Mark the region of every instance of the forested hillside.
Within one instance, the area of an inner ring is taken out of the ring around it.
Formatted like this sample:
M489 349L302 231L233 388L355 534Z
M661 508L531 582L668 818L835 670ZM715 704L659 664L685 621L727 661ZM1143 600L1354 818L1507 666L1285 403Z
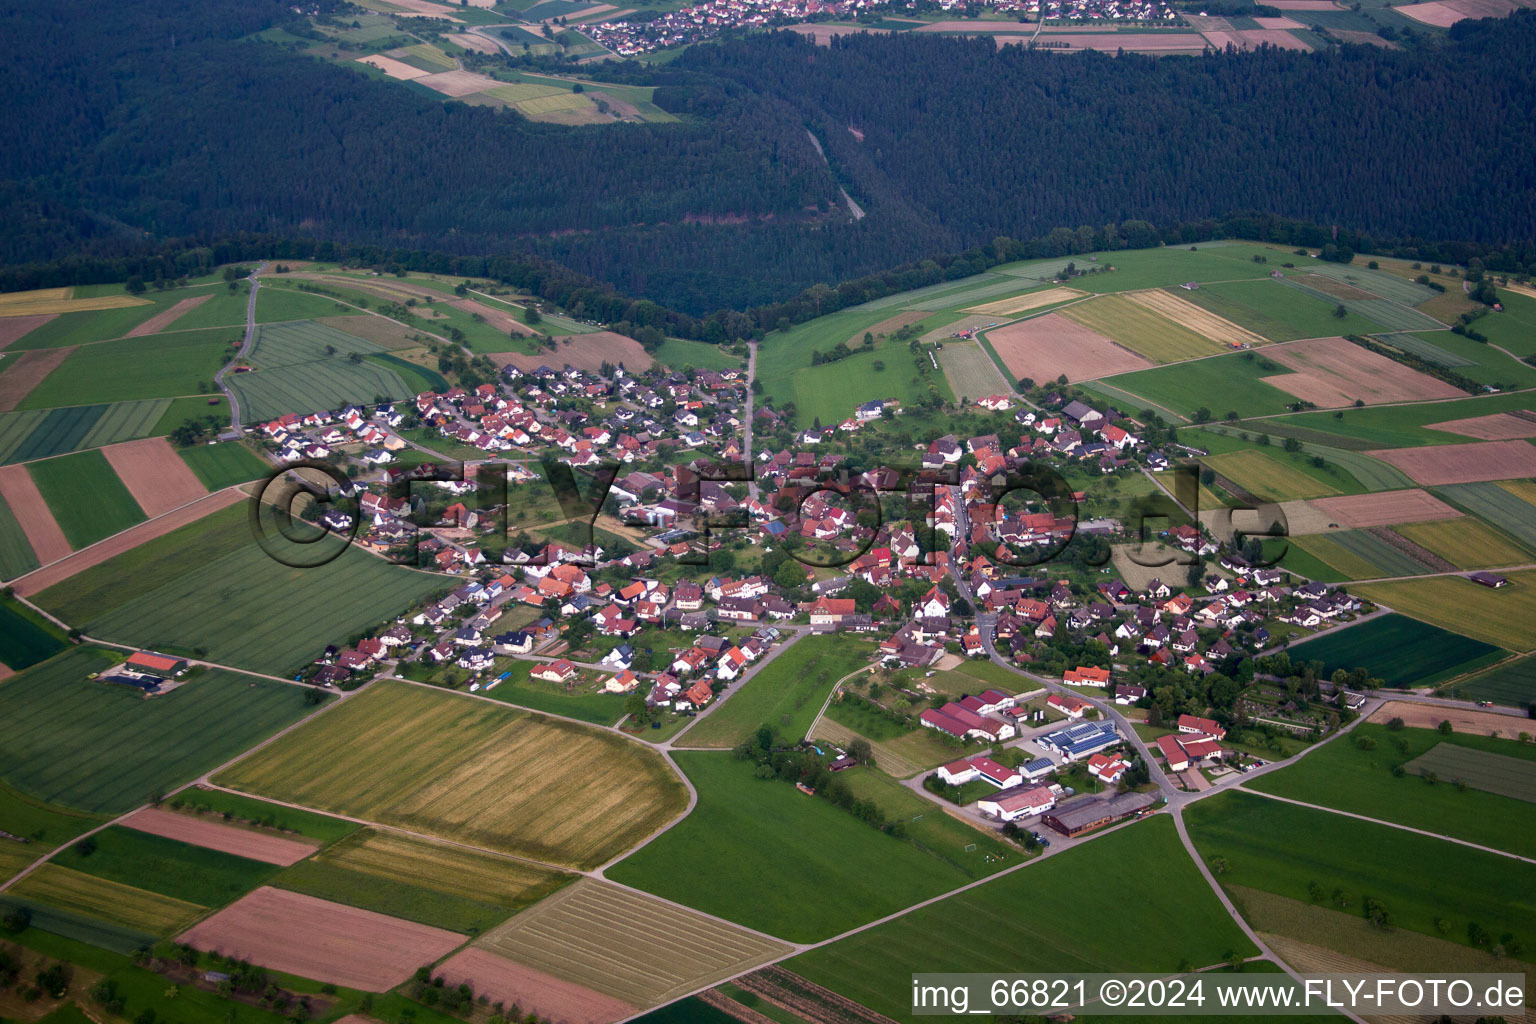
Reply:
M747 307L928 255L1069 227L1142 219L1160 225L1257 210L1383 237L1457 239L1529 249L1536 223L1536 11L1497 22L1464 23L1446 39L1401 52L1353 46L1332 53L1250 52L1191 58L1058 54L914 33L846 38L829 50L782 32L691 49L673 68L599 70L659 86L655 101L686 117L682 125L555 126L428 96L245 38L294 15L276 0L145 0L103 7L80 0L23 0L0 9L0 84L11 99L11 144L0 150L0 214L8 221L0 263L44 260L82 249L110 256L162 236L256 231L465 254L533 253L686 312ZM840 204L841 184L869 214L856 222ZM823 142L830 165L812 148L807 127Z

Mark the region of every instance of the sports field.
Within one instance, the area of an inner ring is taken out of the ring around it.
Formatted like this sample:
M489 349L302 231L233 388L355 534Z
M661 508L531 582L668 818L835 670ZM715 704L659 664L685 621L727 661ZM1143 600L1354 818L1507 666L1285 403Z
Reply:
M1227 350L1228 346L1188 328L1165 315L1160 292L1101 296L1063 309L1060 314L1103 335L1156 363L1166 363L1218 354ZM1207 317L1204 311L1196 308L1195 312ZM1132 296L1148 296L1140 301Z
M239 341L239 332L231 327L191 331L180 331L80 346L21 401L20 408L43 408L200 394L210 390L214 374L227 360L231 341Z
M687 803L682 787L659 755L612 734L410 684L389 682L379 684L223 772L214 782L234 788L559 865L589 868L616 856L673 819Z
M94 834L95 848L87 855L74 846L58 851L52 862L87 874L203 906L219 906L239 898L278 871L274 865L120 826L113 826Z
M805 795L785 782L755 778L752 765L721 751L680 752L674 755L699 792L699 803L686 819L605 873L613 879L791 941L816 941L971 881L970 877L948 861L880 831L821 799Z
M805 636L780 652L716 710L688 730L676 741L682 747L733 748L765 724L788 742L804 737L836 680L868 663L877 652L869 642L844 634Z
M82 915L114 925L142 931L159 936L168 935L196 919L206 908L128 885L124 885L50 863L42 866L8 890L25 899L38 901L68 913Z
M1416 618L1513 651L1525 652L1536 648L1536 570L1507 574L1508 585L1497 589L1485 587L1458 576L1454 576L1364 584L1353 589L1357 594Z
M1409 774L1427 777L1432 775L1457 785L1463 784L1480 791L1527 802L1536 802L1536 765L1530 757L1517 757L1445 743L1439 743L1406 765Z
M1464 517L1459 519L1401 525L1395 531L1463 569L1474 569L1536 563L1536 555L1503 534L1475 518Z
M12 736L0 750L0 773L9 784L32 796L82 810L120 813L193 778L313 710L305 705L299 688L219 670L200 671L189 683L165 695L146 701L136 688L86 679L87 675L111 665L112 658L93 648L76 648L0 684L0 717L11 724Z
M571 876L533 866L524 862L418 839L392 832L366 829L336 843L313 858L291 866L273 881L274 886L467 934L488 930L511 914L530 906L570 881Z
M1494 936L1509 932L1519 935L1536 934L1536 909L1529 899L1511 897L1536 891L1536 865L1417 834L1269 799L1260 795L1232 791L1194 803L1185 811L1186 824L1203 857L1223 856L1227 865L1221 884L1249 887L1310 903L1309 884L1315 881L1330 895L1337 889L1348 895L1357 914L1364 896L1373 895L1385 904L1395 927L1438 936L1437 920L1445 922L1447 940L1466 943L1468 924L1474 922Z
M209 491L216 491L232 485L261 478L271 471L272 466L241 442L224 442L216 444L195 446L177 450L181 458Z
M228 375L226 381L239 398L244 418L255 421L270 419L287 413L337 409L349 403L366 403L381 395L395 400L415 393L393 369L362 357L385 353L383 349L356 336L309 320L262 324L248 358L255 371ZM302 293L265 289L259 295L275 294L310 299L316 298Z
M1222 962L1230 953L1251 954L1254 949L1222 909L1179 842L1171 820L1160 815L881 925L785 962L788 969L900 1022L922 1021L911 1013L911 963L937 972L1126 971L1171 972L1181 965L1200 966ZM1130 881L1117 881L1119 866L1135 861L1159 884L1138 887L1134 899L1120 892ZM1098 887L1093 899L1084 887Z
M1205 457L1204 463L1221 475L1230 479L1245 489L1267 500L1282 500L1319 497L1339 493L1338 489L1319 479L1278 461L1259 451L1250 449Z
M749 969L791 951L790 947L607 882L584 879L518 916L476 942L478 948L639 1007L648 1007Z
M27 468L72 548L78 550L144 520L146 515L99 448L29 464Z
M393 565L354 548L318 568L293 568L271 559L248 535L238 547L187 577L176 577L158 586L159 572L133 587L123 603L87 623L92 636L149 647L175 647L206 651L210 661L272 674L289 674L316 657L328 645L397 615L443 586L442 578Z
M1412 687L1428 685L1504 654L1495 647L1398 614L1390 614L1335 630L1288 648L1293 661L1298 664L1319 660L1325 664L1319 678L1330 677L1335 670L1364 667L1390 687Z

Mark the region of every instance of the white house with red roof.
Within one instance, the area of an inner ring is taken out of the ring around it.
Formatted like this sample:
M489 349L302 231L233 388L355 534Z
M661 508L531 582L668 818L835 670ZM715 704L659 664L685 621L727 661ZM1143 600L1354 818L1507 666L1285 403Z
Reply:
M977 808L982 814L1007 822L1043 813L1056 806L1056 793L1048 786L1029 786L1005 791L989 798L980 799L977 803Z

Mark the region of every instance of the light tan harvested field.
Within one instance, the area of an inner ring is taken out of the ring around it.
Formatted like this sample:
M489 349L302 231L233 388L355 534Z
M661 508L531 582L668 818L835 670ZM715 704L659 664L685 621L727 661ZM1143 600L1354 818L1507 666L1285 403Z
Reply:
M51 559L37 555L43 567L19 579L13 585L20 596L29 596L147 542L228 506L244 500L247 496L236 487L209 494L199 501L163 516L142 523L64 558L54 554L53 559L63 558L51 565L47 564ZM5 471L0 468L0 479Z
M988 331L987 339L1016 379L1029 378L1041 383L1053 381L1063 373L1073 382L1152 367L1152 362L1117 344L1101 334L1055 313L1042 316Z
M289 866L314 853L319 844L278 836L252 829L227 824L205 817L147 806L122 820L118 824L143 832L275 865Z
M365 315L331 317L323 318L319 322L392 350L398 350L416 347L423 343L418 339L419 333L397 322L383 317L364 314Z
M541 364L556 368L567 366L593 371L599 370L603 362L622 364L630 371L638 371L650 368L655 363L650 354L635 340L609 331L600 331L591 333L559 338L555 351L544 350L534 355L512 352L491 354L490 358L499 366L512 365L526 371L537 369Z
M1340 338L1319 338L1272 346L1266 351L1269 357L1297 372L1266 377L1260 379L1303 400L1327 408L1353 405L1356 400L1372 404L1464 397L1464 391Z
M83 298L73 298L73 288L65 287L6 293L0 293L0 318L18 317L71 312L92 311L148 305L148 300L125 295L105 295Z
M1204 309L1167 290L1153 289L1124 293L1124 297L1206 337L1230 346L1267 344L1267 339L1228 320Z
M0 412L13 410L28 394L75 351L74 345L68 347L28 350L0 361Z
M1437 728L1442 721L1450 721L1454 731L1472 734L1513 738L1523 729L1527 720L1523 718L1489 712L1420 704L1403 701L1387 701L1369 717L1373 722L1384 723L1394 718L1401 718L1406 726L1418 728Z
M1522 440L1508 440L1402 449L1377 450L1365 452L1399 468L1416 482L1426 486L1487 481L1536 476L1536 446Z
M455 933L297 893L263 886L183 933L178 940L205 951L216 951L280 971L371 992L382 992L406 981L418 966L436 961L460 945L464 938Z
M1367 528L1461 517L1462 512L1419 488L1395 491L1314 499L1309 504L1342 528Z
M1117 574L1129 587L1138 592L1145 591L1153 580L1163 580L1172 583L1185 576L1188 568L1177 563L1177 559L1184 557L1184 553L1170 546L1159 543L1145 544L1114 544L1111 549L1112 564ZM1142 562L1161 562L1168 559L1166 564L1145 566Z
M1304 28L1304 24L1287 17L1256 17L1252 20L1262 29L1294 30Z
M472 299L457 299L448 305L465 312L481 316L490 325L504 332L530 336L540 333L524 323L508 310L493 307Z
M365 828L328 847L316 860L351 871L394 881L505 909L509 914L537 902L570 881L573 876L500 855L384 830Z
M137 337L156 333L164 330L176 320L213 297L212 292L204 295L181 300L162 312L144 321L127 332L125 337Z
M148 517L155 517L207 495L206 488L164 437L155 437L106 446L101 450L117 474Z
M968 312L979 314L1002 315L1011 315L1082 297L1087 294L1076 289L1065 287L1055 287L967 308Z
M390 57L380 54L376 54L357 58L357 62L364 63L384 72L389 77L400 80L411 80L428 76L428 72Z
M561 1024L608 1024L633 1015L641 1009L614 998L504 958L481 948L469 947L443 963L439 970L449 987L468 981L477 994L485 994L490 1001L519 1006L525 1013L536 1013L540 1019Z
M801 23L787 26L789 30L811 38L818 45L829 46L833 38L865 32L876 34L885 34L892 30L877 27L852 24Z
M468 32L464 32L447 37L449 41L467 50L480 53L493 54L502 52L495 42L483 36Z
M41 566L69 555L72 549L24 465L15 464L0 467L0 496L8 505L27 538ZM17 591L24 593L18 585Z
M418 79L420 83L451 97L460 97L495 87L499 83L485 76L458 70L451 70L422 76Z
M1316 507L1317 502L1297 499L1279 503L1284 519L1287 534L1291 536L1300 536L1328 532L1330 523L1338 521Z
M0 351L4 349L30 332L55 318L59 314L53 313L24 316L0 317Z
M1536 420L1530 420L1508 413L1497 413L1487 415L1427 424L1425 428L1453 433L1482 440L1504 440L1536 437Z
M657 753L605 730L522 712L501 704L401 682L385 680L218 774L216 784L550 864L588 869L612 860L675 819L687 804L685 788Z
M498 955L631 1004L646 1008L674 999L704 985L730 977L791 952L788 945L609 882L585 878L537 904L488 933L475 944Z

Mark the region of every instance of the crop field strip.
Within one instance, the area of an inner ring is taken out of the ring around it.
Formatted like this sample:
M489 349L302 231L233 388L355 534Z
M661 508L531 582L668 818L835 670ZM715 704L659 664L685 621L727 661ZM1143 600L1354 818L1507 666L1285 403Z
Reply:
M7 680L0 688L0 714L15 731L0 753L0 773L10 785L45 800L88 811L121 813L147 800L154 792L185 782L308 713L300 691L289 685L208 669L171 693L147 702L135 688L84 679L87 674L110 666L111 658L91 648L78 648Z
M1169 363L1223 353L1228 347L1169 318L1159 306L1157 298L1138 300L1127 294L1099 295L1091 300L1065 307L1061 315L1110 339L1155 363Z
M221 906L246 894L279 870L275 865L119 825L113 825L95 834L95 848L87 854L74 845L60 850L54 855L54 864L116 883L138 887L157 894L201 906ZM163 812L176 820L184 816Z
M1437 365L1450 368L1472 365L1476 365L1475 361L1452 353L1413 333L1397 332L1377 336L1378 340Z
M173 578L88 622L90 634L118 642L148 646L203 647L212 661L271 674L287 674L310 662L336 636L363 630L398 614L444 585L442 577L397 566L362 551L351 550L317 568L289 567L274 560L247 535L235 549L203 567L194 578Z
M383 682L220 774L218 784L557 865L587 867L603 863L673 819L686 803L681 785L658 754L605 732L409 684ZM529 779L529 774L558 762L561 768ZM391 770L377 773L382 757ZM346 737L344 749L333 740ZM512 778L527 780L514 788Z
M50 621L9 595L0 595L0 662L17 672L44 661L65 648L67 641L66 634Z
M1010 383L1003 379L992 359L976 341L957 341L948 342L938 357L939 362L949 380L956 397L972 401L993 394L1010 394Z
M144 521L147 516L99 448L31 463L27 468L72 548L78 550Z
M1327 537L1345 550L1383 570L1384 576L1414 576L1455 569L1449 563L1438 565L1420 558L1407 546L1393 544L1388 532L1383 527L1330 533Z
M1308 265L1310 274L1331 278L1370 291L1381 297L1406 306L1416 306L1435 297L1438 293L1431 289L1406 278L1381 270L1372 270L1351 265L1334 264L1319 260Z
M521 914L476 942L478 946L505 957L641 1007L656 1005L713 981L744 971L790 952L791 947L610 883L585 878Z
M92 311L150 305L147 300L123 294L74 298L72 288L64 287L0 294L0 316L5 317Z
M1388 614L1359 624L1327 631L1317 637L1293 644L1289 649L1298 663L1321 660L1325 667L1322 676L1329 676L1337 669L1351 670L1363 666L1390 687L1418 685L1418 681L1449 676L1490 657L1503 657L1503 652L1488 644L1397 614Z
M191 923L206 911L205 907L164 896L146 890L100 878L51 863L42 866L14 885L10 891L24 898L38 901L68 913L78 914L114 925L165 936Z
M1497 589L1487 588L1459 576L1447 576L1360 585L1356 591L1361 596L1422 620L1516 652L1530 652L1536 647L1536 575L1535 570L1507 574L1508 585Z
M0 495L0 580L12 580L38 567L39 561L20 523L4 497Z
M67 352L68 357L31 391L18 407L27 408L49 408L87 403L107 403L172 397L199 393L210 388L212 379L231 351L230 341L239 339L238 330L229 327L197 330L183 330L78 346L72 350L56 349L48 351Z
M1454 784L1463 783L1474 789L1536 804L1536 762L1441 742L1403 767L1410 774L1424 776L1432 772L1441 780Z
M1507 660L1491 668L1486 672L1456 684L1452 689L1472 700L1491 700L1499 704L1520 707L1536 700L1536 656L1525 656L1515 659Z
M253 372L228 375L227 381L240 399L245 415L259 421L292 412L304 413L338 408L345 404L371 401L376 394L398 400L414 393L391 367L365 361L353 363L350 357L388 354L383 348L356 336L310 320L261 324L248 358Z
M1286 286L1302 291L1313 296L1342 306L1348 311L1380 325L1388 331L1444 330L1445 325L1418 310L1384 298L1372 299L1340 299L1304 284L1291 277L1276 279Z
M1479 569L1522 564L1536 564L1536 554L1478 519L1464 517L1457 519L1395 526L1395 532L1450 562L1458 569Z
M25 462L88 448L149 436L172 403L168 398L60 408L50 410L26 410L0 414L0 463Z
M1247 490L1267 500L1281 500L1320 497L1339 493L1338 488L1272 458L1257 450L1249 449L1204 458L1204 462L1218 473L1229 478Z
M1304 552L1337 572L1342 580L1373 579L1389 575L1383 569L1340 544L1329 533L1288 537L1287 542L1292 548ZM1299 567L1287 560L1287 566L1302 571Z
M1435 488L1437 494L1500 529L1528 547L1536 548L1536 488L1524 481L1507 481L1449 485Z

